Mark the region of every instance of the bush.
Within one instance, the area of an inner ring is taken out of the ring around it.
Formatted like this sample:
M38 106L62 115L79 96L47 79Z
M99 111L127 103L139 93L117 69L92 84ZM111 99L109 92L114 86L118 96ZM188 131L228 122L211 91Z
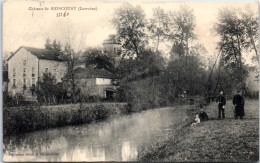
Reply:
M24 101L24 97L23 95L19 95L13 96L8 95L8 92L3 92L3 106L8 106L10 107L19 106L23 104L22 102Z
M144 79L132 81L133 82L128 82L123 86L124 90L124 91L121 90L119 95L117 96L121 96L121 100L126 100L131 108L131 111L138 111L145 110L157 107L166 106L172 103L173 99L168 98L168 97L165 93L163 86L161 83L160 77L149 77Z
M69 105L60 105L44 107L34 106L7 107L3 107L3 131L4 135L10 135L25 132L48 128L53 127L58 127L68 125L75 125L84 123L88 123L92 121L98 120L102 120L108 117L113 114L123 114L128 113L127 109L128 109L125 103L88 104L85 103L81 105L77 104Z

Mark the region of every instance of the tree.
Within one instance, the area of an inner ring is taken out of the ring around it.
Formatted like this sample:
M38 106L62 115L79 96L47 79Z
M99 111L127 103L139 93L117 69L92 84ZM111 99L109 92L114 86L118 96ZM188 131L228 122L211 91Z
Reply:
M48 38L47 37L45 44L45 49L50 49L51 51L52 47L51 40Z
M186 6L181 6L179 10L169 13L170 21L170 29L171 29L168 35L168 39L173 43L172 49L172 53L176 55L182 56L184 55L185 56L189 55L189 50L190 42L196 38L196 36L194 32L195 24L195 17L192 9Z
M175 59L176 60L171 60L168 64L166 76L168 76L169 80L169 87L168 92L169 90L169 96L177 96L185 91L187 92L187 95L204 95L205 90L206 78L206 72L204 62L202 58L203 53L200 52L203 51L196 46L195 47L191 47L191 51L189 56L187 56Z
M56 41L56 39L53 40L51 44L51 40L49 38L46 40L45 47L45 48L53 51L57 57L57 58L65 63L67 69L64 77L63 78L64 85L66 85L66 87L71 94L72 100L72 102L76 102L75 99L75 95L77 91L77 84L75 78L75 74L74 70L76 66L80 63L80 59L81 51L75 52L75 51L71 46L71 44L67 43L65 44L64 49L62 46L60 42L61 41ZM69 42L70 42L70 40L66 41Z
M117 36L118 36L122 46L124 48L125 52L124 56L132 57L136 55L137 59L139 57L141 49L145 46L145 44L147 41L147 36L145 32L146 28L145 24L146 25L147 21L146 21L144 12L139 5L135 7L128 3L125 3L124 5L117 9L112 20L112 22L115 26L117 31Z
M169 74L167 75L170 75L169 82L170 87L169 91L173 92L175 96L179 93L183 91L183 89L188 89L188 83L189 74L187 74L189 67L189 63L192 58L196 59L196 57L194 56L188 56L190 55L191 41L193 41L196 37L195 32L194 34L195 22L195 18L193 12L193 10L186 6L181 6L179 10L175 11L169 13L170 23L169 22L170 30L167 37L169 41L171 41L172 45L170 61L168 67Z
M159 7L153 9L153 14L151 19L150 20L148 27L149 32L150 36L151 39L154 40L156 48L156 50L157 52L160 44L160 41L164 41L166 39L168 31L169 31L169 19L168 15L164 10Z
M76 102L75 96L77 91L77 84L75 78L75 72L74 70L77 65L79 62L81 52L75 52L74 49L71 48L70 44L66 44L62 53L61 59L65 62L67 69L67 71L63 79L67 84L69 87L69 92L71 93L72 97L72 101L73 103Z
M234 80L234 84L238 87L243 88L245 88L245 81L247 73L244 64L242 60L242 54L243 50L245 50L243 46L245 43L246 38L245 27L238 13L235 9L228 9L224 8L226 9L219 10L218 21L215 25L214 31L220 36L220 40L218 44L219 48L221 51L222 57L225 62L224 66L228 69Z
M49 104L57 102L55 100L55 99L54 95L56 82L55 76L50 73L48 73L44 72L42 77L37 83L36 91L37 97L39 102L42 102L42 99L45 103L49 103Z
M243 45L245 49L251 51L253 50L255 54L255 57L253 57L253 60L255 60L259 63L258 45L258 35L259 37L258 30L258 19L257 15L259 14L252 12L253 11L249 8L247 8L245 12L242 12L240 13L242 22L241 22L243 26L245 35L245 39L246 39L244 44Z
M8 63L7 59L13 54L13 52L9 53L7 52L3 52L2 61L2 70L8 70Z
M96 48L90 48L86 50L83 55L84 65L85 63L86 67L97 69L105 69L111 72L113 72L115 71L115 67L114 62L115 64L114 58L109 57L107 54L102 53L102 51Z
M48 49L54 51L56 56L57 56L57 58L61 59L63 54L62 53L62 46L60 42L58 40L58 42L54 39L52 43L51 44L51 40L48 38L47 40L46 38L45 49Z

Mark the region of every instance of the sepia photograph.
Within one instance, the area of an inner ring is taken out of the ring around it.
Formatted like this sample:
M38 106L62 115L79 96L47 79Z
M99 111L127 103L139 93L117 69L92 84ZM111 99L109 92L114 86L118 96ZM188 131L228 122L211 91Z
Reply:
M259 22L258 2L246 1L241 2L229 1L212 2L208 1L197 2L193 1L76 1L4 0L2 8L2 131L2 160L6 162L98 162L102 161L115 162L258 162L259 160Z

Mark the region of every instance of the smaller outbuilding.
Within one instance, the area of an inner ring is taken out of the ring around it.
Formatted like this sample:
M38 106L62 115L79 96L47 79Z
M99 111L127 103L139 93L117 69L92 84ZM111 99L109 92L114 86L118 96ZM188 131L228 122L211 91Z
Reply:
M105 99L112 99L116 91L116 87L113 85L112 84L113 74L110 72L104 69L95 69L79 67L74 70L75 72L75 77L77 84L79 87L81 94L86 97L97 97Z

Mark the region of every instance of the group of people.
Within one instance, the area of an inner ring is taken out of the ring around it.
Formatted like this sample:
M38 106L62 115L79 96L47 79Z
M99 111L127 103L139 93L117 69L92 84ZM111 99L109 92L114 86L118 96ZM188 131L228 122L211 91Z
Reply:
M241 91L237 91L237 93L233 98L233 104L235 107L234 111L234 115L235 119L238 119L238 117L242 120L245 115L244 110L244 106L245 102L244 99L241 94ZM219 96L217 97L216 102L218 103L218 107L219 111L218 118L220 119L222 115L222 118L225 118L225 111L226 99L223 95L223 91L221 91ZM203 111L200 112L200 113L196 115L194 122L190 125L193 126L203 121L207 121L209 119L207 113Z
M245 115L244 110L244 106L245 102L244 99L241 94L241 91L237 91L237 93L233 98L233 104L235 108L234 111L234 115L235 119L238 119L238 116L242 120ZM225 119L225 110L226 100L224 96L223 95L223 91L221 91L219 96L217 98L216 102L218 103L218 107L219 111L218 118L221 118L221 114L223 119L224 117Z

